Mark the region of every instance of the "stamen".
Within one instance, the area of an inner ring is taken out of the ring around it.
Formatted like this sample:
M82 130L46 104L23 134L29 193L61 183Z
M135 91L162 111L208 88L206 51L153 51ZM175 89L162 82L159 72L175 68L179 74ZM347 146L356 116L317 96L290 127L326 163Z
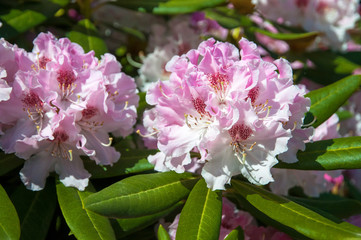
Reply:
M111 138L110 136L109 141L107 144L100 142L101 144L102 145L106 147L107 147L111 146L113 138Z
M127 61L128 59L129 64L133 66L133 67L140 68L142 67L142 64L137 62L134 60L132 58L130 53L127 53L126 56Z
M316 122L317 118L315 115L314 118L312 121L312 122L309 123L302 126L302 128L306 128L311 126Z
M153 130L156 130L152 133L148 134L145 135L141 133L139 129L135 132L138 134L142 137L150 137L156 135L159 131L155 129Z
M261 118L260 119L260 120L264 120L265 119L269 116L271 108L272 108L272 106L268 106L267 109L267 113L265 117Z
M297 122L295 121L294 120L294 125L292 129L290 130L293 131L295 130L297 126Z
M191 128L191 126L188 121L188 114L184 114L186 123L189 128Z
M164 97L168 98L170 97L166 95L163 90L161 85L159 85L160 90L162 94Z
M69 160L72 161L73 159L72 150L68 150L69 156Z

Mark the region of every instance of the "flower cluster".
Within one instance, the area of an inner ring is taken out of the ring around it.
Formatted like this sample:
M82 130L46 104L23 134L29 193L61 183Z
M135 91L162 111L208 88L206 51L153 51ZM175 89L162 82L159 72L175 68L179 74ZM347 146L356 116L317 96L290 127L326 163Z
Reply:
M302 27L307 31L318 31L323 35L321 45L328 46L334 49L346 50L347 46L347 42L350 38L347 30L354 28L356 22L359 18L358 8L359 4L357 0L349 0L345 1L337 0L314 0L316 1L302 0L251 0L256 7L267 19L287 24L293 26L298 26ZM287 11L280 11L280 9L287 9Z
M292 136L292 129L297 129L301 127L304 114L308 109L310 103L309 99L303 97L304 91L297 86L293 85L292 70L290 65L285 59L279 59L271 63L262 60L255 44L243 38L239 41L241 60L237 48L229 43L216 42L213 38L201 43L198 48L180 56L175 56L166 64L166 70L172 73L168 81L160 81L152 85L147 94L146 99L148 103L155 106L155 113L152 117L152 127L160 152L147 159L155 165L155 169L160 171L173 170L177 172L183 172L186 166L192 162L190 151L199 152L200 157L197 162L204 165L202 169L202 175L205 179L209 188L216 189L224 189L226 184L230 182L231 177L240 173L252 183L262 185L274 181L269 170L278 162L275 156L288 150L287 144Z
M0 70L2 74L1 86L0 119L3 134L0 139L0 146L7 153L14 153L26 161L20 173L21 179L28 189L39 190L44 188L46 178L51 171L56 171L64 185L75 187L82 191L87 186L90 175L84 168L80 156L84 155L102 165L111 165L119 160L120 154L111 145L112 139L109 134L116 136L127 136L133 131L136 115L136 107L139 102L134 79L121 72L121 66L112 55L106 54L99 60L94 56L94 52L85 53L81 47L66 38L57 39L50 33L41 33L34 41L33 51L29 52L10 45L2 39ZM3 67L7 72L7 78L3 73Z

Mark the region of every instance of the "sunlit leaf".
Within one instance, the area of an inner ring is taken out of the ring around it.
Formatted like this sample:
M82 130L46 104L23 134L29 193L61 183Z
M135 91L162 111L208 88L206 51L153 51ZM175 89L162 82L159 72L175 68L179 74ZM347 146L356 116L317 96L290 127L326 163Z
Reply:
M299 161L290 164L282 162L280 162L274 167L281 168L293 169L308 170L325 170L348 169L354 169L361 168L361 137L349 137L345 138L342 138L327 140L318 141L309 143L306 143L306 147L305 151L297 151L297 157Z
M71 231L75 236L79 240L112 240L116 239L114 233L114 232L108 219L93 212L91 212L84 208L84 199L92 194L94 190L90 184L85 191L80 191L74 188L70 187L65 187L59 180L56 186L59 204L64 217Z
M108 52L107 46L106 45L104 41L100 36L94 24L88 19L84 19L80 21L79 21L77 25L75 26L74 27L72 31L68 33L68 36L71 41L77 43L82 46L85 52L88 52L92 50L94 51L96 56L98 57Z
M20 34L46 21L48 18L53 17L56 12L62 7L63 7L69 3L69 0L41 0L37 1L25 1L25 3L19 5L14 8L6 9L7 8L0 9L0 21L4 24L0 29L0 37L3 37L7 39L15 37Z
M322 216L317 213L294 202L251 184L235 180L232 181L232 186L239 196L243 198L264 214L278 222L295 230L307 237L314 239L356 239L361 237L361 228L359 228L346 222L339 220L331 220Z
M316 121L312 124L313 128L318 126L331 117L348 99L359 87L361 83L361 75L351 75L325 87L310 92L305 96L311 98L311 107L309 112L305 119L305 123L311 123L315 119Z
M20 224L18 216L14 206L10 200L6 192L0 184L0 235L0 239L9 240L18 240L20 237Z
M208 188L203 178L195 186L190 194L182 211L179 220L176 236L176 240L193 240L199 240L218 239L219 235L221 221L222 211L222 197L220 191L211 191L213 190Z
M125 218L141 217L162 211L172 206L181 200L187 197L194 185L199 179L188 173L178 174L174 172L163 172L165 173L143 174L126 178L88 197L85 201L85 205L86 209L93 211L108 217Z
M151 12L157 14L176 14L189 13L200 10L206 8L213 7L227 2L224 0L199 0L195 1L191 0L154 0L150 1L144 0L134 0L130 1L126 0L116 0L115 4L122 7L131 9L139 11L144 11Z

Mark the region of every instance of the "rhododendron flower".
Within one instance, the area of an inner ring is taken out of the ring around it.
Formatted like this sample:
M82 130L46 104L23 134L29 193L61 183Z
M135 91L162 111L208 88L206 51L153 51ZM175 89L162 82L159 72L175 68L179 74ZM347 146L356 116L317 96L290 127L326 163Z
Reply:
M347 32L347 31L355 27L355 23L360 17L358 12L359 2L356 0L349 0L345 1L341 0L317 0L313 1L305 0L251 0L258 10L263 15L270 20L276 21L290 25L303 27L307 31L315 31L322 32L320 45L325 45L337 50L347 50L347 41L351 38ZM287 11L280 11L280 9L287 9Z
M166 64L166 70L171 72L169 81L160 81L154 84L149 90L146 97L148 103L155 106L156 116L154 123L154 132L158 140L157 145L161 152L148 158L151 162L156 163L156 170L173 170L179 172L184 172L184 166L191 163L190 151L195 150L200 153L199 163L204 163L202 170L202 175L205 179L209 188L216 189L224 189L226 183L230 183L231 177L240 173L253 183L258 184L266 184L273 180L269 169L278 162L275 156L287 150L287 142L292 136L291 131L294 126L301 126L306 107L296 103L298 98L303 98L303 92L293 84L291 67L286 60L280 59L270 63L262 60L255 44L243 38L239 43L241 50L241 61L237 48L229 43L216 42L213 38L201 43L198 48L180 56L175 56Z
M8 79L6 83L12 83L12 89L9 100L0 102L0 122L8 126L0 140L0 146L7 153L14 153L27 161L20 173L21 179L28 188L34 190L40 190L44 187L46 178L51 171L56 171L64 185L75 187L82 191L87 186L90 175L84 168L80 155L88 156L98 164L111 165L119 160L120 154L111 145L110 133L116 136L126 136L132 132L132 127L135 122L138 99L135 83L133 79L120 72L121 66L112 55L106 54L99 60L94 57L94 52L85 53L81 47L66 38L57 39L50 33L41 33L34 41L34 47L32 52L28 53L23 50L14 56L19 68L12 79Z

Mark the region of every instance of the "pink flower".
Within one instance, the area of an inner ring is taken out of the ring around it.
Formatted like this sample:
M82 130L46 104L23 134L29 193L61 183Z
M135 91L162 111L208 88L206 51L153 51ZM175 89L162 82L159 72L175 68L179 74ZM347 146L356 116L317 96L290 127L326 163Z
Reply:
M248 235L249 239L254 240L263 240L267 239L272 240L291 240L292 238L286 234L282 232L281 232L274 228L269 226L268 227L258 226L249 226L249 227L245 229L245 234Z
M287 124L292 117L292 126L301 125L305 107L294 106L298 98L303 98L303 92L293 84L291 67L286 60L280 59L270 63L262 60L255 44L243 39L239 42L241 49L241 61L237 50L232 44L216 42L213 38L201 43L197 50L192 50L181 56L174 56L165 67L171 73L169 81L155 83L148 91L146 99L149 104L154 105L157 113L154 123L158 141L157 145L161 152L148 159L154 163L163 171L167 170L184 171L184 166L190 164L191 160L189 152L195 149L200 153L199 163L205 163L201 173L210 189L224 189L224 185L230 182L231 177L241 173L251 182L257 184L266 184L273 180L269 169L278 162L275 156L287 150L287 143L291 136L291 130Z
M357 0L350 0L346 1L336 0L317 0L313 1L305 0L269 0L253 0L252 2L256 4L256 8L268 19L293 26L299 26L303 28L307 31L317 31L322 33L316 44L327 46L337 50L347 50L347 41L351 38L347 32L347 31L355 27L355 23L360 18L358 11L359 4ZM279 11L279 9L287 9L287 11Z
M40 190L44 187L46 178L51 171L56 171L64 185L75 187L82 191L87 186L90 175L84 168L80 155L87 156L98 164L111 165L119 160L120 154L111 145L112 139L109 134L125 137L132 132L135 122L138 99L135 81L121 72L121 66L111 54L105 54L100 61L94 57L94 52L84 53L83 49L78 45L65 38L57 39L50 33L41 33L34 41L34 48L32 52L20 51L15 57L19 67L15 75L9 100L0 102L0 111L7 111L12 108L11 114L0 114L0 122L8 126L0 140L0 146L6 153L14 153L27 161L20 173L21 179L28 188L34 190Z

